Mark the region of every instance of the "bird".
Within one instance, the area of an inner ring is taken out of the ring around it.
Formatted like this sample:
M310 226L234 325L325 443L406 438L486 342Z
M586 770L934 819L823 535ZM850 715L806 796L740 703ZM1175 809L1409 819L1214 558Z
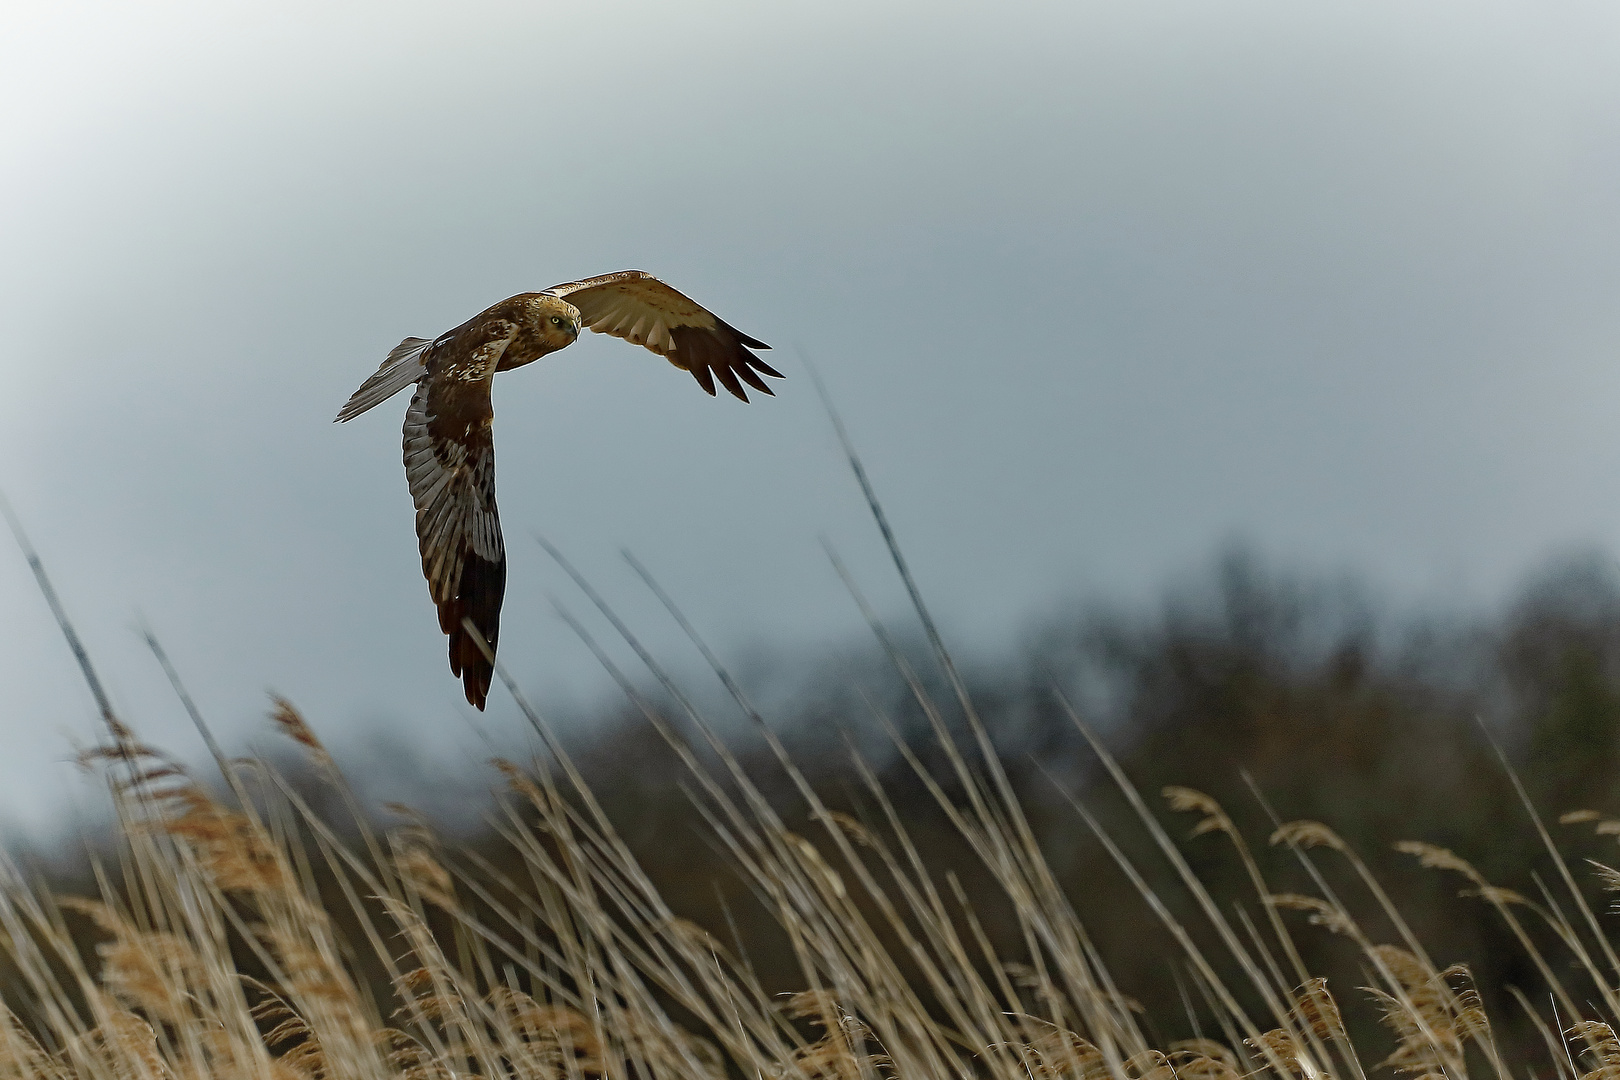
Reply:
M644 347L690 374L710 396L716 396L716 381L740 401L749 401L745 386L774 397L763 376L781 379L783 375L754 354L770 346L739 331L668 284L640 270L624 270L511 296L434 339L406 337L342 407L334 422L347 422L415 384L403 429L404 461L424 574L448 647L450 671L461 679L468 703L484 711L491 684L506 577L506 556L496 503L491 390L494 374L520 367L573 344L585 327ZM469 623L488 645L488 656L467 628Z

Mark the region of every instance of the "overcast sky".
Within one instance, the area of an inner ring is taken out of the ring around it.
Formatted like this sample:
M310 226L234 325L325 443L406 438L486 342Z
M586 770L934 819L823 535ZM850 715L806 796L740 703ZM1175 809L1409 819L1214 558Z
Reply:
M389 725L447 762L482 758L421 577L399 449L404 396L344 426L331 418L400 337L436 335L507 295L630 266L652 271L775 348L780 397L748 405L706 397L686 374L627 344L598 336L496 381L499 490L511 565L502 655L542 702L587 701L600 680L547 601L584 606L529 534L552 538L679 663L675 636L618 559L633 549L730 657L768 645L820 650L859 631L817 537L837 543L890 613L900 598L800 362L801 350L824 370L926 589L956 642L992 650L1067 596L1141 596L1238 535L1297 565L1354 569L1398 597L1490 601L1560 545L1613 545L1620 529L1620 13L1612 3L1451 2L813 3L92 3L12 1L0 27L0 486L27 524L123 711L152 741L194 755L197 742L133 628L150 622L231 745L262 739L267 689L289 695L340 748ZM48 822L73 784L68 738L94 737L94 710L21 558L0 548L0 821ZM519 723L500 690L482 722L496 732Z

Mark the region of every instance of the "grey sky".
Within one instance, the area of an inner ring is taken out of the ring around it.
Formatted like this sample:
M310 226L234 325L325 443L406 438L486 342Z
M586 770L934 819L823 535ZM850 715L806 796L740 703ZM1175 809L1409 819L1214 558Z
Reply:
M131 628L145 617L164 639L208 715L238 744L263 716L266 687L291 696L336 745L393 720L425 751L478 758L417 563L398 444L404 399L334 427L335 410L401 336L437 334L506 295L627 266L651 270L776 347L780 398L751 405L707 398L687 376L627 344L596 337L496 382L499 490L512 559L502 656L542 698L586 696L598 678L545 599L583 606L527 535L538 528L558 543L663 647L676 640L617 559L633 548L725 649L837 641L857 623L816 542L829 535L888 604L897 595L797 357L802 348L823 367L928 591L957 640L989 647L1065 595L1138 593L1238 533L1289 559L1358 568L1401 595L1491 598L1555 544L1613 542L1620 518L1620 11L1605 3L749 3L117 5L10 4L0 46L0 475L125 710L154 741L190 751L195 741ZM45 819L68 780L66 732L93 735L89 703L20 558L0 556L0 679L9 739L0 770L0 818ZM517 723L502 692L484 723Z

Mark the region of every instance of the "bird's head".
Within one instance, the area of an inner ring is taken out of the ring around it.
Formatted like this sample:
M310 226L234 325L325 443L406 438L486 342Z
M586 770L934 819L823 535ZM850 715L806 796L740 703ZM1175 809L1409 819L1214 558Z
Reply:
M535 312L539 335L551 351L563 348L575 341L582 330L581 315L577 308L561 298L541 294L535 298Z

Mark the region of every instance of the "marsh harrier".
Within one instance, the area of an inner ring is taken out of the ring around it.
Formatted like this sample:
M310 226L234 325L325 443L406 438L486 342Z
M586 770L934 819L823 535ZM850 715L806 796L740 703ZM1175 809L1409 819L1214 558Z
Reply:
M348 421L416 383L404 424L404 457L424 572L448 645L450 669L462 678L468 702L484 709L494 668L462 623L468 619L495 651L506 575L505 556L495 497L491 388L494 373L519 367L574 343L583 327L643 346L691 374L712 397L716 381L743 402L749 400L743 384L771 396L762 376L783 377L751 351L770 347L742 333L673 288L642 271L629 270L557 285L544 291L511 296L435 339L406 338L359 388L335 418Z

